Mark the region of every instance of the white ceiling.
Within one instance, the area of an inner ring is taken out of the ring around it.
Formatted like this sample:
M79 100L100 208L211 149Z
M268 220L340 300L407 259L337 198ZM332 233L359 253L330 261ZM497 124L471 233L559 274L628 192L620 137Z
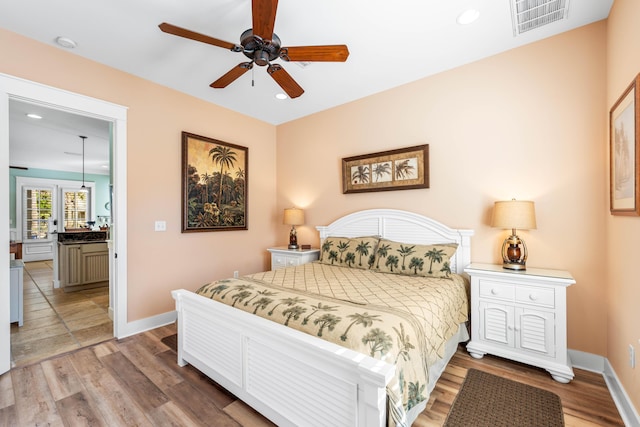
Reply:
M346 44L351 52L346 62L331 63L315 62L303 67L296 63L277 60L306 91L300 98L277 100L274 95L283 91L267 74L265 68L256 66L224 89L213 89L208 85L247 58L243 54L161 32L157 25L165 22L236 44L242 32L251 27L251 0L24 0L18 1L0 0L0 27L64 50L54 42L59 35L74 40L78 47L68 51L272 124L279 124L358 99L597 21L607 18L614 0L525 0L533 3L564 2L568 4L567 18L514 37L510 0L280 0L275 25L275 32L286 46ZM469 8L477 9L481 15L475 23L463 27L456 22L457 15Z
M110 133L110 123L99 119L91 118L28 103L10 100L9 109L9 158L10 166L74 172L83 172L83 158L84 160L84 172L105 175L110 171L109 153ZM40 115L42 119L33 119L26 116L31 113ZM83 143L80 135L87 137L84 143L84 158L83 157Z

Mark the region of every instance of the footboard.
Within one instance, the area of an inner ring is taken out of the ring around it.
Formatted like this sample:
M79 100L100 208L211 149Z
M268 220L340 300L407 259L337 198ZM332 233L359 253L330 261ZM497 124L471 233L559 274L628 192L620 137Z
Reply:
M188 362L279 426L352 426L365 427L386 425L386 385L394 374L394 366L259 317L185 290L172 291L178 315L178 362L182 367Z

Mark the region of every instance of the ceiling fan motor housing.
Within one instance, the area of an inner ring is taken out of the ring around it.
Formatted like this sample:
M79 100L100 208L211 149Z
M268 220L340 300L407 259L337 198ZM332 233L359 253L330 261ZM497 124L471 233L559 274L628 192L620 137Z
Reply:
M244 55L255 62L257 65L262 66L268 65L270 61L272 61L279 57L281 42L278 36L274 33L272 36L272 40L265 40L258 36L254 35L252 29L248 29L242 33L240 39Z

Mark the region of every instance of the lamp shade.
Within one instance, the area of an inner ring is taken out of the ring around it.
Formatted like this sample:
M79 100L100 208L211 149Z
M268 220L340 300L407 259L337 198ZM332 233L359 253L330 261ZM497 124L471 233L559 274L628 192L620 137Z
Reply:
M497 201L494 206L491 225L496 228L509 229L524 229L522 230L536 229L536 223L534 202L530 201L525 201L511 200L509 201Z
M289 208L284 210L284 216L283 223L287 225L300 225L304 224L304 210L297 208Z

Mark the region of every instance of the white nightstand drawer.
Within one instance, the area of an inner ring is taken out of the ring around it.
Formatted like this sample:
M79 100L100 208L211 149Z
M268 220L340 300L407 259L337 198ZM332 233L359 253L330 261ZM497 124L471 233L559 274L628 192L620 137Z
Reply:
M318 259L320 251L319 249L300 249L292 250L285 247L276 247L267 249L271 254L271 269L276 270L282 268L299 266L309 262L312 262Z
M283 256L274 256L273 259L274 266L276 266L276 268L281 268L300 265L300 258L287 257Z
M552 308L555 308L555 293L553 289L529 287L520 287L516 287L516 302Z
M513 285L489 280L483 280L481 279L479 284L480 296L484 298L489 298L512 301L515 299L515 288Z

